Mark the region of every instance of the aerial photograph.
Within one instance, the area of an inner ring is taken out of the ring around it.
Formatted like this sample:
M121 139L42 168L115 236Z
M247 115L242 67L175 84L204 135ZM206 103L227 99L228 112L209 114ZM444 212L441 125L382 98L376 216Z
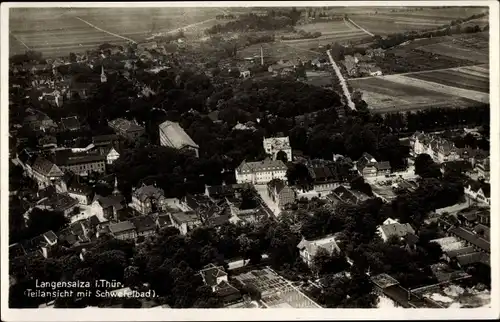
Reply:
M369 308L374 309L491 308L490 227L490 7L473 6L334 6L256 6L259 2L243 7L136 7L86 7L78 6L9 8L8 26L8 152L8 265L8 308L151 308L166 309Z

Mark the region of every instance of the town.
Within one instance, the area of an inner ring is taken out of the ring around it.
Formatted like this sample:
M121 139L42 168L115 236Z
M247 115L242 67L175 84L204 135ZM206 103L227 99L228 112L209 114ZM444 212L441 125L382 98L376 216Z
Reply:
M490 306L490 125L489 90L487 54L488 8L417 8L344 12L334 7L284 8L233 8L214 11L210 26L164 33L159 27L147 27L153 36L113 42L111 28L98 44L83 43L62 54L47 45L31 46L26 35L23 48L9 58L9 308L378 308L473 308ZM367 31L378 17L421 16L440 10L445 18L382 36ZM475 62L434 52L441 40L482 52ZM59 24L80 23L94 31L99 23L73 8ZM455 76L431 90L427 87L444 67ZM339 40L329 40L329 28L348 28ZM63 284L55 290L38 286L37 281ZM47 296L28 296L26 290L47 291ZM13 37L24 34L11 26ZM311 25L328 26L320 32ZM412 83L402 83L403 76L416 82ZM85 290L72 281L87 285Z

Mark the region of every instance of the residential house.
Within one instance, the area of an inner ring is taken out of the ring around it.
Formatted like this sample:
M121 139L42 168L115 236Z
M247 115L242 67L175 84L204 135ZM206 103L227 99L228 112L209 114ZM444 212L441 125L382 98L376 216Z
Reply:
M377 228L378 233L384 242L388 241L392 237L396 237L401 239L405 238L409 234L415 234L414 230L409 223L402 224L393 220L385 222Z
M56 193L50 197L51 198L46 199L37 205L38 208L52 210L56 212L62 213L64 216L69 217L73 214L73 212L78 205L78 200L71 197L67 194Z
M92 136L92 145L93 143L95 147L105 147L119 143L120 139L116 134L110 134L106 135Z
M269 216L267 214L262 208L263 207L259 207L252 209L248 209L242 210L235 206L236 205L231 205L230 208L231 213L231 217L229 218L229 222L236 224L239 222L249 223L250 224L260 222Z
M77 200L79 204L84 205L90 205L93 200L93 192L91 188L87 185L78 183L79 182L75 182L68 185L67 190L69 196Z
M475 169L478 175L478 178L485 180L487 182L489 182L490 176L490 161L488 157L481 162L477 162L475 166Z
M33 238L22 243L22 247L25 251L27 255L33 252L40 254L45 258L51 257L52 250L53 250L55 245L59 242L56 234L52 230L47 232Z
M284 209L286 205L293 204L296 199L296 195L295 191L290 188L283 180L278 179L274 179L267 183L267 191L270 198L277 204L280 209Z
M343 186L339 186L333 190L330 194L326 196L326 198L332 205L336 205L340 203L351 204L355 204L359 203L360 199L359 197L354 194L354 193Z
M265 152L270 156L272 160L277 160L278 154L282 153L286 154L286 161L292 161L292 151L288 135L287 137L279 137L263 138L263 144Z
M58 128L57 127L56 123L45 114L37 111L33 111L33 114L26 116L23 121L23 125L26 125L35 131L41 131L45 132L54 129Z
M54 159L56 164L63 170L68 170L72 172L77 175L84 176L88 175L92 172L105 173L106 157L101 155L97 153L87 152L79 152L75 153L70 150L60 150L56 151Z
M296 63L289 61L281 60L275 64L269 66L268 68L268 72L273 73L275 76L280 75L289 75L293 73L296 67Z
M319 194L325 193L329 193L340 185L340 180L337 175L334 165L320 165L318 166L310 166L308 167L310 175L313 180L313 189Z
M148 214L157 212L165 209L166 205L166 199L164 195L164 191L154 185L147 185L143 184L141 187L133 191L132 196L132 200L131 207L137 211L142 214Z
M382 76L382 71L380 67L375 66L368 68L368 72L370 76Z
M125 202L125 198L121 195L114 194L114 195L104 197L102 196L96 195L91 205L93 213L95 213L98 217L108 219L106 220L117 219L118 217L118 212L126 207Z
M229 283L227 274L222 266L216 266L213 264L208 264L199 272L205 284L210 287L215 294L221 299L224 304L228 304L236 302L241 300L242 296L238 289L237 289Z
M387 161L378 162L374 157L367 153L363 153L362 157L356 162L356 168L360 174L364 177L372 177L377 176L386 175L391 173L391 167L389 162Z
M150 215L146 215L144 216L140 216L130 219L130 220L133 224L135 227L137 236L142 236L146 237L152 235L156 232L156 223L154 219Z
M416 132L410 139L411 146L414 148L412 150L415 157L420 154L427 154L437 163L443 163L443 162L460 160L460 151L455 147L453 143L443 138L428 134L425 134L421 132Z
M135 123L125 119L119 118L108 122L108 125L119 135L125 138L133 141L134 140L141 136L145 133L145 129Z
M162 229L166 227L170 227L173 226L172 220L169 213L161 213L160 215L159 213L156 219L156 225L158 229Z
M76 131L80 130L80 124L77 116L70 116L72 117L61 118L61 127L63 130L70 131Z
M172 222L174 227L178 229L182 235L186 235L190 231L199 226L201 226L201 220L195 212L192 211L188 212L180 212L172 213L171 216Z
M356 59L352 56L350 55L346 55L344 58L344 60L342 62L349 76L356 76L358 73L357 63Z
M159 125L159 130L160 142L161 146L166 146L171 147L177 149L187 149L193 151L198 158L199 154L199 147L189 136L182 128L178 123L169 121L165 121Z
M266 159L262 161L252 162L248 162L244 161L237 167L235 171L236 179L237 183L266 184L273 179L277 179L286 180L286 176L287 166L280 160L274 160Z
M467 184L464 185L464 194L471 199L479 201L486 204L490 205L491 202L490 197L491 189L489 183L471 180L469 180Z
M57 139L55 136L49 135L44 135L38 139L38 146L42 149L52 149L57 148Z
M310 267L313 265L313 261L319 250L320 249L324 249L328 254L340 253L340 249L336 241L335 236L329 236L322 238L318 239L309 241L304 238L302 238L301 242L296 246L299 250L300 256L305 263Z
M109 230L112 236L116 238L116 239L127 240L135 239L137 237L136 228L132 222L130 221L121 221L123 222L113 223L109 225Z
M56 165L42 156L38 156L32 164L27 163L27 172L38 184L39 188L43 189L48 186L53 184L61 179L64 175L61 169Z
M244 71L240 71L240 77L243 78L249 78L251 76L251 72L248 70L242 70Z
M379 48L374 48L376 49L367 49L366 54L369 58L380 57L385 57L385 51L383 49Z
M231 185L222 184L222 185L211 186L205 185L205 194L206 196L216 200L221 199L228 197L234 197L235 195L235 188Z
M490 253L490 242L481 235L479 235L463 227L453 227L448 230L448 234L451 236L455 236L466 243L467 246L473 246L475 250L481 252Z
M382 175L386 175L390 174L392 169L389 161L384 161L380 162L376 162L375 166L377 170L377 174L378 176Z

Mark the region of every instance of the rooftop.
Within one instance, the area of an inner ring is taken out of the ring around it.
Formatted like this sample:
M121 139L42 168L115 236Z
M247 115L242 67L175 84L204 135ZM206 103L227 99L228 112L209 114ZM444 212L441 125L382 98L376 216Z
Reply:
M382 289L384 289L399 284L399 282L388 274L383 273L378 275L371 277L372 282L377 286Z
M254 162L248 162L244 161L240 164L236 170L241 173L249 173L269 171L285 171L289 168L280 160L276 160L266 159L265 160Z
M148 198L160 199L160 198L164 196L164 191L161 189L153 185L142 185L142 186L133 192L133 196L140 200L140 201L144 201Z
M186 146L190 147L199 148L199 147L182 128L178 123L170 121L165 121L159 125L160 132L164 134L167 138L170 144L169 145L174 148L180 149Z
M129 221L123 221L118 223L112 224L109 225L109 229L112 234L118 234L126 232L131 230L135 230L135 227L133 223Z

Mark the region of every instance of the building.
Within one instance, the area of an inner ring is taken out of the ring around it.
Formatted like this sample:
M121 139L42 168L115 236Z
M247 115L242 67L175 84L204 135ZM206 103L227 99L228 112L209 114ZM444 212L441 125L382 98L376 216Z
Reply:
M297 246L299 250L300 256L307 265L311 267L313 265L313 261L319 250L319 249L323 249L329 254L340 253L340 249L336 241L334 236L329 236L323 238L309 241L304 238L301 241Z
M199 157L199 147L189 136L182 128L178 123L169 121L165 121L159 125L160 145L170 147L177 149L186 149L194 151L196 157Z
M63 171L55 164L48 160L42 156L37 156L33 164L30 166L28 162L27 166L28 174L37 182L40 189L42 189L48 186L53 184L61 179L64 175Z
M437 163L441 163L451 161L455 161L460 160L460 151L455 147L453 143L443 138L439 137L429 134L425 134L420 132L416 132L410 139L413 155L415 157L420 154L427 154Z
M73 198L77 200L79 204L84 205L90 205L93 199L93 192L91 188L89 186L75 182L75 183L70 184L67 188L68 195Z
M274 160L266 159L262 161L252 162L248 162L244 161L237 167L235 171L236 179L237 183L267 184L270 181L274 179L286 180L286 174L287 168L285 164L280 160Z
M79 152L75 153L70 150L62 150L56 151L55 158L55 163L63 170L68 170L79 176L85 176L92 172L105 173L106 168L106 157L101 155L97 153L83 152Z
M382 225L377 228L378 233L384 242L388 241L392 237L396 237L402 239L406 237L410 234L414 235L416 233L409 223L402 224L390 218L389 217Z
M489 182L490 176L490 161L488 157L481 162L477 162L475 166L475 169L479 178L484 180L487 182Z
M242 296L238 289L237 289L228 282L228 275L224 270L222 266L216 266L213 264L208 264L199 272L205 284L210 287L215 294L220 298L225 305L233 303L241 300Z
M72 117L61 118L61 127L63 130L70 131L78 131L80 128L80 124L78 120L77 116L70 116Z
M64 216L69 217L71 216L74 210L78 205L78 200L71 197L67 194L56 193L47 199L37 205L38 208L52 210L56 212L62 213Z
M158 229L162 229L166 227L170 227L173 226L172 220L169 213L161 213L160 215L159 213L156 219L156 225Z
M173 226L179 230L182 235L186 235L190 231L202 224L200 219L197 214L191 211L192 212L180 212L172 213L171 216Z
M489 183L471 180L464 186L464 194L470 198L481 202L490 205L491 203L490 195L491 191L491 188Z
M326 196L326 198L332 205L336 205L340 203L351 204L356 204L360 202L360 198L354 194L354 193L343 186L339 186L333 190L330 194Z
M146 216L140 216L130 219L130 220L133 224L135 227L137 236L142 236L146 237L152 235L156 232L156 223L154 219L149 215L144 215Z
M330 192L339 186L340 182L335 169L333 165L323 165L319 166L312 166L308 167L310 175L313 180L313 190L320 194L324 193L328 193Z
M116 238L116 239L127 240L134 239L137 237L136 228L132 222L130 221L122 221L122 222L110 224L109 226L109 230L112 236Z
M284 209L286 205L294 203L296 199L296 195L295 191L290 188L283 180L273 179L267 185L268 194L271 199L278 204L279 209Z
M119 135L129 140L134 140L141 136L145 133L145 129L135 123L125 119L119 118L108 122L108 125Z
M286 157L285 161L292 161L292 151L289 140L289 137L274 137L270 138L263 138L263 144L265 152L270 156L272 160L277 160L279 154L285 153Z
M95 214L99 217L105 219L110 220L114 219L115 221L118 217L118 212L125 208L126 208L124 196L120 192L117 187L117 181L115 177L115 187L112 195L104 197L102 196L96 195L91 205L92 211Z
M157 212L165 209L166 205L166 199L164 195L164 191L154 185L146 185L144 184L139 188L132 192L132 200L131 207L137 211L142 214L148 214Z
M356 168L360 174L364 177L371 177L383 175L387 175L391 173L391 167L389 162L387 161L378 162L374 157L367 153L363 153L362 157L356 162Z

